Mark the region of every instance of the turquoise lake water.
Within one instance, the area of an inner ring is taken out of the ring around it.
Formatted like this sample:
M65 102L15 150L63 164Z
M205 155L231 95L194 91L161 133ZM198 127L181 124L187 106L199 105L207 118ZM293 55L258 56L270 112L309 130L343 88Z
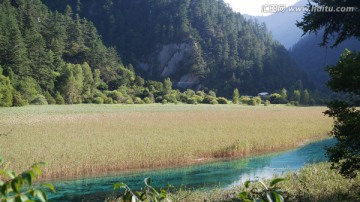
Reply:
M225 188L240 184L249 179L262 178L269 178L276 174L281 174L290 171L297 171L306 164L310 164L328 160L326 159L324 147L334 145L336 140L326 140L310 144L297 149L285 152L261 156L238 160L229 160L201 165L151 171L138 172L130 174L123 174L116 176L101 177L77 180L62 181L53 183L58 193L49 195L50 201L103 201L108 196L112 195L113 191L113 185L118 182L124 182L133 190L140 189L143 185L143 179L147 177L151 177L153 181L152 185L157 188L164 187L169 184L175 187L179 187L183 186L194 189L210 189L216 187L220 187Z

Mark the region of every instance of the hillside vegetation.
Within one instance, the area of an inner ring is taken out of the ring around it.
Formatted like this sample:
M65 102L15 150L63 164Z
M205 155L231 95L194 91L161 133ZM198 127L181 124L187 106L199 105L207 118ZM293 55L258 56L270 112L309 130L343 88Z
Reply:
M173 0L169 1L147 0L95 1L43 0L52 10L63 11L68 4L82 16L92 21L101 34L106 44L116 47L124 63L133 66L136 71L146 78L161 80L166 77L170 77L176 88L215 89L220 96L230 96L234 88L238 88L242 92L249 94L256 94L262 91L270 91L279 90L284 87L289 88L298 80L302 80L306 88L309 84L303 73L298 69L286 50L282 45L272 39L265 25L251 20L247 20L240 14L235 12L221 0Z
M135 76L134 72L124 67L119 58L115 49L106 47L102 42L93 24L73 13L69 6L63 14L56 12L50 12L40 0L28 1L17 1L3 0L0 4L0 72L1 106L23 105L28 103L37 104L49 103L54 104L90 102L96 101L97 97L102 98L104 90L112 90L117 89L121 86L125 88L134 89L145 84L137 81L142 79Z
M18 1L2 0L0 4L1 15L0 28L0 106L21 106L29 104L63 104L92 103L103 104L122 103L131 104L180 102L193 104L200 103L215 104L219 103L224 104L228 103L227 99L218 96L224 96L229 99L236 88L243 95L249 93L255 95L261 91L273 92L275 100L285 86L289 91L289 97L272 103L286 103L291 100L299 104L299 99L292 97L296 89L306 96L310 91L305 91L308 83L282 46L273 40L263 24L246 20L239 14L234 12L221 1L210 0L202 1L130 1L103 2L95 1L73 2L43 1L54 8L61 8L61 12L51 11L39 0L30 1L26 0ZM92 22L88 21L84 16L93 21L103 36L101 38ZM103 38L108 45L117 47L109 48L102 43ZM302 102L313 104L315 102ZM71 7L65 4L70 3Z

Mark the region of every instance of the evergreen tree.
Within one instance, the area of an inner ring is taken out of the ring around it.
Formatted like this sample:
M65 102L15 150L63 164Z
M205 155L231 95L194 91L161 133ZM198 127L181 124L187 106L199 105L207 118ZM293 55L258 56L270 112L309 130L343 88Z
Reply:
M75 66L76 65L68 64L66 65L65 76L65 82L63 88L63 93L65 101L68 104L74 104L79 102L79 99L81 91L80 92L79 86L80 86L78 81L75 78L79 76L77 71L76 74L74 70Z
M295 90L293 94L293 101L300 103L302 97L301 94L300 90Z
M308 105L310 100L310 95L307 89L306 89L304 90L303 90L301 98L302 98L301 101L302 104L304 105Z
M83 74L83 85L82 96L84 99L88 99L92 97L93 95L93 91L92 87L94 82L93 74L91 69L89 65L86 63L85 63L81 65Z
M233 99L231 100L233 100L233 104L239 104L239 99L240 95L238 89L236 89L238 88L234 89L233 95Z
M282 101L285 103L288 101L287 91L284 87L281 91L281 93L280 93Z
M172 89L172 83L170 79L171 78L167 78L164 80L163 91L164 95L171 93Z
M3 107L11 107L13 104L13 86L12 86L9 78L2 75L0 75L0 106Z

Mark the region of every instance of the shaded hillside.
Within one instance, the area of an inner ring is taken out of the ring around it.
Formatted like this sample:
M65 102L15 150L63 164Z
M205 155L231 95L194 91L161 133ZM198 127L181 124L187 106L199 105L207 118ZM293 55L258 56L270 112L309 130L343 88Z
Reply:
M234 12L223 1L211 0L173 0L169 1L147 0L96 1L44 0L46 4L54 10L62 11L68 3L84 17L94 22L107 45L115 46L125 64L134 66L135 70L146 78L160 80L166 77L170 77L177 88L216 89L220 95L230 95L234 88L239 88L240 92L253 94L262 91L271 91L292 86L297 80L303 80L304 86L308 85L305 74L298 68L283 46L274 41L264 25L251 20L247 20L239 14Z
M326 83L329 77L327 72L325 71L325 67L329 65L335 65L338 61L341 55L345 49L360 51L360 41L354 38L347 40L343 42L335 48L331 48L321 47L319 45L322 41L322 32L319 32L317 36L313 34L308 35L303 38L290 49L291 56L294 58L298 65L304 69L307 73L310 79L312 79L320 89L326 89ZM334 41L329 43L332 44Z
M317 36L314 34L309 34L305 36L302 36L302 30L296 26L296 21L301 21L303 14L302 12L291 12L287 9L284 13L276 13L269 16L247 16L247 18L256 19L260 22L265 23L275 39L289 49L291 55L301 69L305 71L308 77L314 84L317 89L322 90L326 90L326 81L328 80L328 76L324 66L336 64L339 59L341 53L343 53L345 48L352 50L360 50L360 42L355 39L351 39L344 42L335 48L330 48L320 47L322 32L319 32ZM303 6L308 4L307 0L301 0L293 6L296 7Z

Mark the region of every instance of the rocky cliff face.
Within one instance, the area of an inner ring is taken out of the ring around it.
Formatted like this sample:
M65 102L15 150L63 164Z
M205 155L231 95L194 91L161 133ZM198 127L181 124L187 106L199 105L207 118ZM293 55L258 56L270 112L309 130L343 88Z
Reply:
M157 50L146 58L144 61L139 62L137 66L142 70L154 77L161 78L165 78L169 77L172 78L174 85L179 88L183 88L196 87L199 83L199 78L194 74L187 71L190 67L186 65L187 61L192 59L192 57L195 53L196 43L182 42L184 43L175 43L163 45L159 46Z

